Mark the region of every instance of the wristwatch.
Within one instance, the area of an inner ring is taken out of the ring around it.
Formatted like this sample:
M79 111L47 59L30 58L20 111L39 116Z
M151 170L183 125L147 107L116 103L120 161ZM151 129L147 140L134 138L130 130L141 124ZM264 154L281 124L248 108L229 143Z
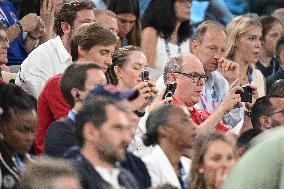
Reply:
M19 21L18 21L16 22L15 23L18 28L19 28L21 34L22 32L23 34L23 28Z
M251 111L246 111L245 109L244 114L245 115L249 117L251 117Z

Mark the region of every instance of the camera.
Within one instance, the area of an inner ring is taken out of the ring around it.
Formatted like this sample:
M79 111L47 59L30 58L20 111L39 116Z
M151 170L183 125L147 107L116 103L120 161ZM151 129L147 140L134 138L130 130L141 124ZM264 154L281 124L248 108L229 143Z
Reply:
M175 83L167 83L166 88L166 90L164 94L162 99L164 99L168 97L173 97L176 87L177 84Z
M240 94L241 100L241 102L247 102L251 103L252 101L252 90L251 88L247 86L248 87L242 87L242 88L244 92L240 91L236 91L236 94Z
M148 70L144 70L144 68L141 72L141 80L143 81L147 80L145 81L149 80L149 71Z

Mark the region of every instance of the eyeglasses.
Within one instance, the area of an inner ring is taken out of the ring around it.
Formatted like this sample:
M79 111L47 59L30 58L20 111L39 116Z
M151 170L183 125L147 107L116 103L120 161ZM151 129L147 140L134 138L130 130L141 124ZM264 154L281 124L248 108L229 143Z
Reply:
M284 112L284 108L283 110L278 110L280 111L273 112L267 115L267 117L269 117L276 114L283 112Z
M191 73L176 72L174 73L180 74L192 79L193 83L196 83L199 82L202 78L204 82L207 82L208 80L208 75L205 74Z

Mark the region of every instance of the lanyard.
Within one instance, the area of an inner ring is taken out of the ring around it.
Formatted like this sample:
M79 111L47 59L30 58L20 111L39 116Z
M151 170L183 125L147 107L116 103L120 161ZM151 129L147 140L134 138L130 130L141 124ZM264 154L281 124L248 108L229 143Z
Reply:
M167 53L167 56L170 57L171 57L171 52L170 51L169 44L168 40L164 38L165 45L165 49ZM180 54L181 52L181 48L179 44L178 45L178 50L177 54Z
M248 71L248 79L249 83L252 83L253 81L252 74L252 70L250 68Z
M214 111L216 108L217 110L217 108L219 105L216 93L214 87L212 87L213 91L212 95L211 93L213 104ZM205 105L205 109L209 112L211 111L209 111L210 109L206 99L204 95L202 93L201 99L204 105Z
M127 41L126 37L122 37L124 38L121 38L121 47L123 47L127 45Z
M276 63L274 58L272 58L272 74L275 74L276 70L275 71L276 67Z
M180 176L178 177L180 184L182 188L183 189L189 188L188 187L188 181L187 177L186 172L181 162L179 162L179 170Z

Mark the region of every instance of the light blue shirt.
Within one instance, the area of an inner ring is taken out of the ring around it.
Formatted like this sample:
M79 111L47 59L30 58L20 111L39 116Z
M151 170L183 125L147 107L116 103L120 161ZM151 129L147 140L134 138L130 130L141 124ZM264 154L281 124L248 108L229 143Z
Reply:
M198 104L194 106L201 110L205 110L211 113L220 105L228 93L229 89L229 84L228 82L219 71L215 71L208 74L209 78L207 82L205 84ZM237 109L232 109L229 113L224 115L223 117L223 121L227 126L231 126L228 128L230 129L239 123L243 117L243 111L239 108L235 108Z

